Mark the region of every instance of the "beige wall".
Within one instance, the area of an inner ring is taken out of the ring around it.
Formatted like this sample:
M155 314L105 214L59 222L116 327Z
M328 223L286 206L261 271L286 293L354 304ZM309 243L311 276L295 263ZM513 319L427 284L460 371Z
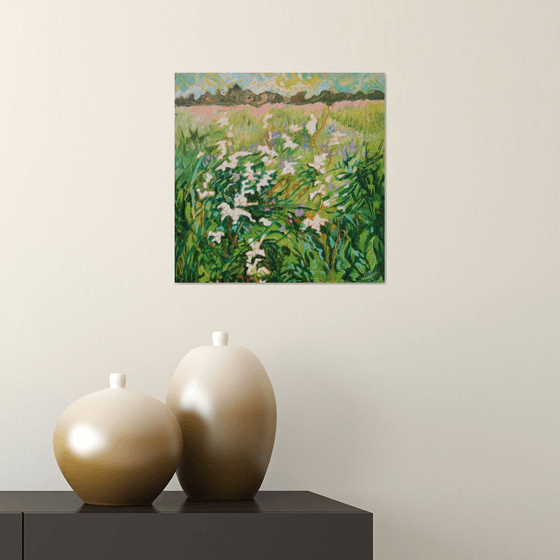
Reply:
M212 329L230 330L232 343L249 347L262 359L273 381L278 401L280 429L264 489L309 489L374 512L375 558L384 560L551 559L560 558L559 255L560 100L558 2L525 0L419 1L164 1L0 0L0 489L67 489L53 457L51 438L58 415L76 398L106 386L109 371L127 372L130 386L164 400L167 383L184 352L209 342ZM175 71L383 71L387 73L387 284L381 285L218 286L173 284L173 99Z

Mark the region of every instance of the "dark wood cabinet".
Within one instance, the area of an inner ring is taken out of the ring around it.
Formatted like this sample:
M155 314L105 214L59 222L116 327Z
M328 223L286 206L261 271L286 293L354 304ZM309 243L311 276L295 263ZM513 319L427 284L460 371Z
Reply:
M258 493L254 500L241 502L198 502L187 499L182 492L165 492L148 508L124 508L87 506L72 492L0 492L0 531L0 558L7 560L23 558L29 560L165 560L372 560L372 514L310 492L262 492Z
M1 501L0 504L0 557L3 560L21 560L22 556L22 546L23 514L17 511L7 512L1 512Z

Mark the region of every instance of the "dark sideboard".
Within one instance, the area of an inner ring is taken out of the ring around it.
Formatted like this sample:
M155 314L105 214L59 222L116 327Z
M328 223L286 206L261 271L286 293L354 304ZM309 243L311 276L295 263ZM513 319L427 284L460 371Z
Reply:
M163 492L150 507L109 507L84 505L74 492L36 492L0 491L0 560L297 560L372 560L373 534L372 514L311 492L301 491L261 491L253 500L237 502L193 501L180 491Z

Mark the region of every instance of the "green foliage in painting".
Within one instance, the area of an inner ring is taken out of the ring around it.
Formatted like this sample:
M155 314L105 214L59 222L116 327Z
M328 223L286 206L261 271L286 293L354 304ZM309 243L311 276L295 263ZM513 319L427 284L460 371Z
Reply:
M307 104L271 103L256 107L245 104L232 106L175 106L175 278L177 282L385 282L385 158L385 100L365 100Z

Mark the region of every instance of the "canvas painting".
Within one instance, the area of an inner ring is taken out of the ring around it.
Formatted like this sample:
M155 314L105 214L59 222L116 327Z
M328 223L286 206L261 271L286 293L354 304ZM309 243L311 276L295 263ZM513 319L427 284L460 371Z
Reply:
M177 73L175 77L175 282L183 283L383 283L385 279L385 75L380 73Z

